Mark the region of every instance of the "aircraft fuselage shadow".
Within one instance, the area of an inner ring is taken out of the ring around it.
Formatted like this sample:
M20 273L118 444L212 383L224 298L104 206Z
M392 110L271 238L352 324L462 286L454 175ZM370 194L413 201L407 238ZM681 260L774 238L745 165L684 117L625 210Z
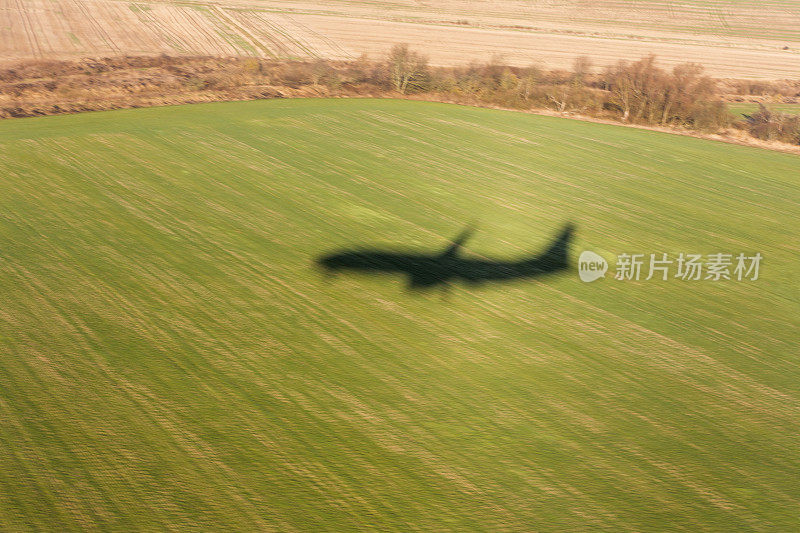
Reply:
M514 261L464 257L461 253L462 246L472 233L471 229L466 230L453 241L443 252L430 254L361 248L340 251L320 256L315 263L329 274L347 271L367 273L395 273L407 276L407 286L411 289L422 289L448 285L453 282L463 282L469 284L479 284L537 277L566 271L569 266L569 252L574 226L569 222L543 252L529 257Z

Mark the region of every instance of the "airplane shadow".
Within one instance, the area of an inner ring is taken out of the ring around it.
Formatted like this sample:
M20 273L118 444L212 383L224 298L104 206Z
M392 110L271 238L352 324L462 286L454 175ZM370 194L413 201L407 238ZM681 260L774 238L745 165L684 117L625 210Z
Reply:
M463 243L474 233L471 228L466 229L444 250L438 253L427 253L369 248L352 248L322 255L316 259L316 265L329 275L347 271L365 273L393 273L406 276L408 288L414 290L426 289L439 286L445 288L455 282L461 282L469 286L481 285L491 282L498 282L552 275L565 272L570 267L569 252L575 225L567 223L543 252L514 260L497 260L462 255Z

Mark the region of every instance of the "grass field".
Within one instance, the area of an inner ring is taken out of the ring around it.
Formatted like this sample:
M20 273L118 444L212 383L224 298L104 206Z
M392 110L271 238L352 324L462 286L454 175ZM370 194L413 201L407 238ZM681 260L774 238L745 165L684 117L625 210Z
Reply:
M185 529L347 531L352 529L538 531L792 531L800 528L800 262L800 157L662 133L502 111L393 100L275 100L133 110L2 121L0 132L0 530ZM474 219L480 230L466 246L469 253L508 257L539 250L566 220L577 224L575 252L762 253L764 260L758 281L579 281L576 274L474 288L456 287L451 294L407 292L400 278L345 276L326 281L311 265L316 255L344 247L370 244L436 250Z
M735 115L741 115L750 114L756 112L759 108L757 103L731 103L727 104L730 111ZM776 112L791 114L800 114L800 104L767 103L768 108Z

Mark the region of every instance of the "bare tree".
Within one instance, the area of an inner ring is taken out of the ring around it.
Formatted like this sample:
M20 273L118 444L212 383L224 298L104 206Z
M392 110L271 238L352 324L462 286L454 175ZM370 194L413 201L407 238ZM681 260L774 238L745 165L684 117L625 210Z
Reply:
M564 113L569 102L570 92L570 87L566 85L554 85L547 91L547 98L555 105L557 112Z
M777 140L783 142L794 144L800 144L800 115L794 115L775 112L766 107L763 103L759 103L759 110L749 115L744 115L748 125L748 130L751 135L762 140Z
M519 87L519 93L523 100L527 100L532 97L534 90L541 81L543 76L541 70L538 66L534 65L522 71L518 89Z
M573 65L572 82L577 87L583 87L586 82L586 79L591 72L592 68L592 62L590 58L586 56L578 56L574 61Z
M415 52L410 50L408 44L398 44L392 47L388 57L387 63L389 78L395 89L404 94L410 91L421 89L428 74L427 58Z
M622 121L628 121L630 114L635 89L628 61L620 60L616 65L607 69L604 76L605 85L611 96L609 101L619 107L622 112Z

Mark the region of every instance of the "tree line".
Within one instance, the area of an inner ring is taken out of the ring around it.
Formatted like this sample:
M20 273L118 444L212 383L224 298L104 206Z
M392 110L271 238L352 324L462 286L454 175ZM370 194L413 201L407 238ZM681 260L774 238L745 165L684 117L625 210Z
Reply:
M400 96L526 110L549 110L637 124L680 128L702 132L717 132L735 127L761 139L800 144L800 121L797 116L774 112L765 107L746 117L734 117L720 97L720 84L743 95L772 89L776 94L800 96L800 82L748 82L741 80L715 80L704 74L702 65L687 63L664 70L652 55L635 61L620 61L602 69L595 69L587 57L576 58L569 70L546 70L536 66L522 67L507 66L499 59L457 67L432 67L424 56L405 45L395 45L383 60L375 61L366 56L350 61L296 61L247 58L182 57L124 57L69 61L23 61L0 69L0 118L218 100L329 96L370 97Z
M384 67L383 81L391 84L392 88L402 93L431 93L468 101L522 109L548 108L562 113L569 112L596 117L611 118L622 122L649 125L678 127L703 132L711 132L733 127L745 131L758 139L800 144L800 116L776 112L761 104L758 111L741 119L731 114L719 95L718 81L704 74L702 65L694 63L679 64L669 70L659 67L653 54L636 61L622 60L595 73L590 58L577 57L570 71L546 71L534 66L526 68L510 67L497 60L481 65L451 68L430 68L424 56L403 45L397 45L391 49ZM757 86L762 92L772 90L800 96L798 89L795 85L781 86L768 82L752 83L737 79L736 86L752 94Z

